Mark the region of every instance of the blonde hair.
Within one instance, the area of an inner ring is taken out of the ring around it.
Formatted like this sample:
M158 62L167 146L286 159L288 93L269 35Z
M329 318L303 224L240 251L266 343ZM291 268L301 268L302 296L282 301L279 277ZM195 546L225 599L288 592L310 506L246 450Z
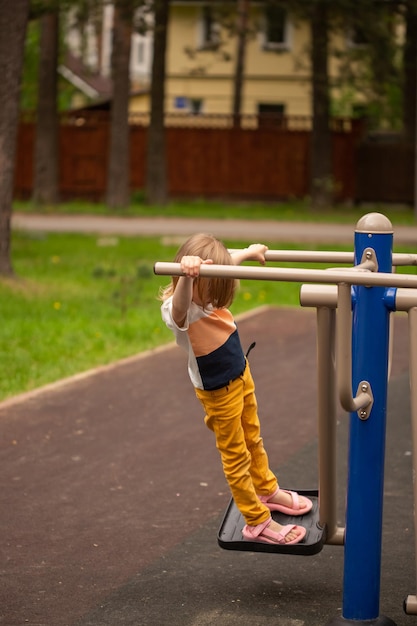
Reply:
M174 262L179 263L183 256L198 256L204 260L211 259L214 264L227 265L232 265L233 263L231 256L224 244L213 236L209 234L200 233L191 236L179 249L175 257ZM199 276L195 281L198 296L204 307L211 305L217 308L226 308L232 304L238 285L238 281L230 278L216 277L205 278ZM173 276L170 284L160 291L160 299L164 300L171 296L174 292L179 279L179 276Z

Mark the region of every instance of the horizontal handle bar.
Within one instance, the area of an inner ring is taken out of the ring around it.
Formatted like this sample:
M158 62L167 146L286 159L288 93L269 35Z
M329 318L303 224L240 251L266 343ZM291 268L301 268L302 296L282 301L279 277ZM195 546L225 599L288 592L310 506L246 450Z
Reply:
M338 289L336 285L327 285L305 284L301 286L300 293L300 305L306 307L320 307L337 308Z
M397 311L408 311L412 308L417 308L417 290L403 289L397 289L395 300L395 307Z
M322 263L342 263L353 264L354 258L353 252L335 251L316 251L294 250L267 250L265 254L266 261L279 262L311 262ZM241 251L241 249L231 249L230 247L229 252L232 253Z
M337 286L333 285L322 285L306 284L301 286L300 295L300 305L306 307L320 307L337 308ZM395 297L395 311L408 311L412 308L417 308L417 289L410 289L398 288Z
M353 264L354 260L354 253L346 251L317 251L295 250L268 250L265 254L265 260L275 262L300 262L323 263L339 264L340 263ZM406 253L393 253L392 258L392 262L393 266L417 266L417 255ZM238 249L228 249L231 253L240 251Z
M325 284L333 284L344 283L352 285L402 287L417 288L417 275L382 273L383 272L355 271L355 267L335 270L331 269L278 268L272 267L242 266L209 264L200 266L200 276L205 277L218 277L242 279L290 282L310 282ZM180 276L184 275L179 263L157 262L154 266L154 271L157 275Z

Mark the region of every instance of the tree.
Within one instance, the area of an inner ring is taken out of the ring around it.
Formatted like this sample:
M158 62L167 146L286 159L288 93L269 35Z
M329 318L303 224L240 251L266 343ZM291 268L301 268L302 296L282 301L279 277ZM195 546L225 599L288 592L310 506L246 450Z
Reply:
M16 0L12 3L8 0L0 0L0 108L1 112L0 119L0 269L0 275L12 275L13 271L10 253L11 223L16 143L19 115L19 99L20 83L23 61L25 36L29 13L29 0Z
M369 129L377 129L400 130L402 125L403 74L405 57L402 51L402 44L398 35L404 24L404 8L400 1L380 2L373 0L364 0L360 3L350 0L337 0L341 7L339 11L339 28L349 39L349 44L343 51L338 53L340 68L338 83L341 102L346 96L347 107L344 113L350 115L359 112L367 117ZM337 108L339 103L335 102Z
M340 3L335 0L331 3L327 0L311 0L307 3L303 0L268 0L272 4L280 4L290 12L294 18L306 21L310 27L310 36L309 57L311 69L312 120L312 134L310 152L310 195L312 207L323 208L332 204L334 188L332 161L332 148L330 124L330 97L328 67L329 51L329 34L332 23L332 19L340 7ZM342 4L344 0L339 0Z
M249 0L238 0L237 35L237 41L236 58L234 84L233 111L233 121L235 127L240 125L241 108L243 87L245 66L245 57L248 22L250 4Z
M406 34L405 39L403 55L404 80L403 95L403 119L404 141L415 145L416 129L417 81L417 4L416 0L409 0L406 4L405 11Z
M151 108L150 123L148 131L147 150L146 195L149 203L162 205L166 204L168 195L167 182L167 172L165 142L164 113L167 35L170 4L170 0L154 0L154 30L151 90Z
M59 195L58 188L58 133L59 123L57 101L57 66L59 42L59 10L55 9L41 16L40 21L41 32L40 39L39 79L35 149L34 156L34 183L33 198L35 202L42 204L56 204Z
M324 208L332 204L333 197L332 142L330 126L330 102L328 68L328 16L327 1L312 2L310 23L311 29L311 54L312 76L312 104L313 118L310 157L310 191L312 205L317 208Z
M111 109L110 145L109 156L109 164L107 182L107 204L112 208L122 208L128 206L130 199L130 190L129 125L128 113L129 107L130 81L130 61L131 43L134 8L134 3L129 0L116 0L114 8L112 63L113 94Z

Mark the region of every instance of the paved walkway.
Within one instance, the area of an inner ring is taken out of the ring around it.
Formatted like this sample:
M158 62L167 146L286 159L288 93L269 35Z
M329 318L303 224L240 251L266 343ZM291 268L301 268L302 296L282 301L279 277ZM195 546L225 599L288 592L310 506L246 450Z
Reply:
M203 424L203 415L187 378L184 355L172 344L0 406L1 439L0 458L1 512L0 624L7 626L262 626L323 626L340 611L342 601L343 547L327 546L316 556L294 556L226 551L220 549L215 538L229 497L212 435ZM285 488L317 489L316 343L314 310L265 308L240 320L240 333L245 346L255 339L258 343L250 358L256 384L265 440L271 463ZM401 626L417 624L417 617L405 616L401 606L406 595L415 593L411 456L407 347L407 319L399 316L395 323L395 348L389 395L381 605L381 612ZM338 412L338 509L342 526L345 495L348 416Z
M216 535L229 497L211 432L204 427L202 411L189 384L182 352L171 344L0 404L2 443L0 450L1 511L0 624L7 626L268 626L323 626L341 610L343 578L343 547L325 546L320 554L308 557L224 551L217 546ZM311 310L264 308L244 317L239 324L243 344L258 343L250 358L256 383L264 437L272 464L285 488L317 489L316 360L315 312ZM403 598L416 592L414 551L407 317L395 314L393 365L389 388L381 594L381 612L400 626L417 625L417 618L404 615ZM340 525L344 523L348 417L338 410L337 443L338 508ZM109 221L59 217L56 222L67 230L108 228ZM159 220L165 234L186 234L184 221ZM148 220L121 220L126 234L133 234L133 224L143 232ZM48 230L46 222L19 221L15 227ZM255 232L254 222L242 237L271 239L271 232ZM216 222L217 236L230 236L219 230L227 225L237 230L237 223Z
M224 219L226 220L199 218L194 219L161 217L151 218L127 218L92 216L59 216L24 214L14 213L11 224L15 228L35 231L78 232L135 236L139 235L150 236L168 235L173 236L187 236L199 231L212 233L219 238L230 239L246 239L249 235L252 240L289 242L344 243L353 243L355 224L328 224L308 222L260 221ZM396 226L394 234L394 244L417 244L417 226Z

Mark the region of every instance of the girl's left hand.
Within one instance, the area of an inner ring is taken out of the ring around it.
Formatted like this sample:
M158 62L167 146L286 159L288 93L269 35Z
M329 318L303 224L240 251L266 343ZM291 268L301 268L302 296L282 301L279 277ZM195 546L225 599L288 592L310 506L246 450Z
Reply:
M265 265L265 254L268 250L268 246L258 243L254 243L256 244L252 244L247 248L250 255L251 260L259 261L260 265Z

